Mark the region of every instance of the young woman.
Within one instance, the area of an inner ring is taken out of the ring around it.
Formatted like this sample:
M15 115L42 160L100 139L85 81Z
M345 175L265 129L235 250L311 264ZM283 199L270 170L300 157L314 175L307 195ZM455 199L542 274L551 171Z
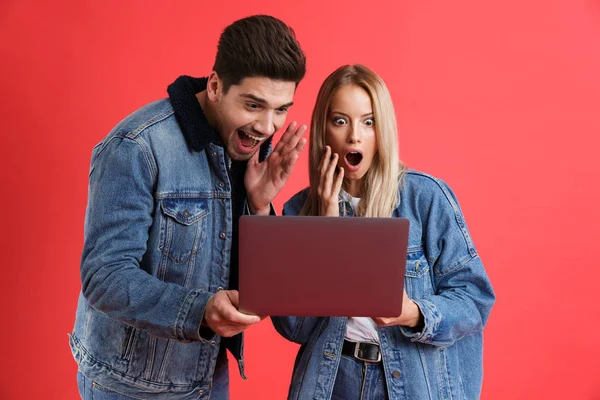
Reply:
M362 65L342 66L327 78L320 89L312 117L309 162L310 187L296 194L284 205L284 215L402 217L411 220L402 315L395 318L295 317L273 317L274 327L286 338L301 345L296 361L289 394L289 399L475 399L479 397L482 380L482 332L495 298L492 288L470 236L456 198L450 188L442 181L429 175L408 169L399 161L395 115L387 87L378 75ZM364 291L376 290L379 277L366 275ZM348 246L360 246L361 237L348 237Z

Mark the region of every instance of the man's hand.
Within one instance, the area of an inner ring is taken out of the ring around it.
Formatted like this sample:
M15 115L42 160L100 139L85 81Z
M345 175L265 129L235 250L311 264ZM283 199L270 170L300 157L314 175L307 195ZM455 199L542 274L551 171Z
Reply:
M297 128L296 122L292 122L288 127L271 154L264 162L258 163L259 151L256 152L248 162L245 177L245 185L249 207L254 214L261 215L268 215L270 211L270 204L275 197L284 186L290 176L299 155L306 143L306 139L302 137L307 128L304 124Z
M419 327L423 325L423 317L419 308L415 302L408 298L406 292L404 292L403 297L402 312L400 316L391 318L381 317L372 318L378 326L391 326L398 325L413 328Z
M238 291L234 290L220 290L213 296L209 300L206 305L203 323L204 323L215 333L223 337L232 337L246 329L252 325L262 320L260 316L247 315L239 312L237 308L239 295Z

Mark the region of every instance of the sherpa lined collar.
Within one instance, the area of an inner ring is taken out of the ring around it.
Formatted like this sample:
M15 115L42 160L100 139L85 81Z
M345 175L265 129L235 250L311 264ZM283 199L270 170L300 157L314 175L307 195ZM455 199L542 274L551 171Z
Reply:
M188 76L179 76L167 89L168 95L174 111L175 117L183 133L189 148L194 151L202 151L211 143L217 143L220 141L217 131L211 127L196 97L196 94L206 90L208 78L195 78Z

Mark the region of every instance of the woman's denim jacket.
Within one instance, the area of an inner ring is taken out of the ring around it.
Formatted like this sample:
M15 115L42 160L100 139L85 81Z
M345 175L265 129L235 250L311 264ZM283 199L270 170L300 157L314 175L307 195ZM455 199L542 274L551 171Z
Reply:
M405 286L408 296L417 303L424 317L424 327L418 331L398 326L378 327L387 386L390 399L479 399L482 382L482 331L495 300L495 295L469 233L457 201L451 189L442 181L424 173L408 170L399 189L400 201L392 216L407 218L410 222L409 244L407 256ZM296 360L288 399L330 400L340 359L347 318L337 317L273 317L272 321L277 331L286 338L301 345ZM308 188L294 196L284 206L284 215L298 215L308 195ZM340 200L340 215L352 214L350 203ZM377 277L365 283L365 291L377 287ZM349 238L349 245L360 245L360 238Z

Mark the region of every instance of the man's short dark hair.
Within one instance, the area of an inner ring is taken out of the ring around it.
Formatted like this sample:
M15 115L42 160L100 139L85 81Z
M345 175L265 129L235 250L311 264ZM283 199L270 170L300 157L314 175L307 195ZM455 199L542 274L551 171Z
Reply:
M304 77L306 70L306 58L296 39L293 29L277 18L265 15L257 15L241 19L228 26L223 32L219 40L216 59L213 69L224 83L224 89L226 93L230 86L238 84L246 77L266 77L272 79L299 83Z

